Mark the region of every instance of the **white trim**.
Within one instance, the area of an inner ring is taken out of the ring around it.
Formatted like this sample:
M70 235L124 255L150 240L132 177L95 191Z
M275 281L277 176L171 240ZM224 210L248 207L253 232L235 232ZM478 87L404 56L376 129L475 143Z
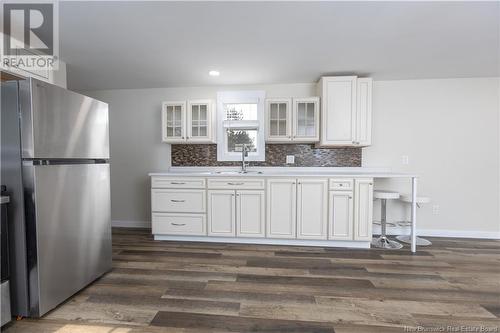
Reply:
M285 239L250 238L223 237L191 236L182 236L160 235L154 235L154 240L182 241L197 242L206 242L229 243L252 244L281 245L304 246L336 247L363 248L370 248L370 242L362 241L332 241Z
M253 103L257 104L257 122L255 122L258 135L257 142L257 153L248 153L247 161L265 161L265 135L264 131L265 127L264 111L265 97L265 91L250 91L221 91L217 92L216 118L217 130L217 161L241 161L241 154L237 153L230 153L226 151L227 143L226 132L227 128L224 127L225 121L224 103ZM247 121L245 125L249 125Z
M471 230L456 230L434 229L423 229L417 228L417 234L418 236L454 238L471 238L494 239L500 239L500 232L483 231ZM387 235L410 235L410 227L393 227L387 226ZM373 225L373 235L380 235L380 225Z
M133 228L151 228L151 222L149 221L142 221L122 220L112 220L111 223L112 227Z

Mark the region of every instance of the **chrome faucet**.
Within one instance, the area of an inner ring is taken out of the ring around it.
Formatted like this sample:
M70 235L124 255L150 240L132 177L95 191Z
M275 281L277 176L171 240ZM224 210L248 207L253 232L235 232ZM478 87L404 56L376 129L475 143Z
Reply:
M242 160L241 169L241 173L247 173L247 167L249 164L249 163L245 161L245 157L248 157L248 152L247 145L245 144L243 144L242 149Z

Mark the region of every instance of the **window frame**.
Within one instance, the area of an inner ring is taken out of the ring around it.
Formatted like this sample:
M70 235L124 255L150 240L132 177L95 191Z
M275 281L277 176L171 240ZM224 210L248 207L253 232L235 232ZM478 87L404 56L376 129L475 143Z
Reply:
M257 151L248 153L247 161L265 161L265 116L264 112L265 102L265 91L221 91L217 93L217 161L241 161L241 153L237 152L227 152L227 138L226 131L230 129L238 129L257 130L257 143L256 147ZM224 122L226 114L225 115L224 104L257 104L257 121L243 120L239 121L231 120L231 127L226 127Z

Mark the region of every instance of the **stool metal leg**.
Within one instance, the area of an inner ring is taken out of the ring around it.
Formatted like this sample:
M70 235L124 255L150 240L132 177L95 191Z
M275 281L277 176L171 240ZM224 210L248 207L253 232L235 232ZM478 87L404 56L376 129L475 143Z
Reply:
M388 239L386 233L386 227L387 223L386 218L386 211L387 199L381 199L381 236L378 238L374 238L371 243L373 246L381 248L390 249L399 249L403 247L403 245L398 242L391 240Z

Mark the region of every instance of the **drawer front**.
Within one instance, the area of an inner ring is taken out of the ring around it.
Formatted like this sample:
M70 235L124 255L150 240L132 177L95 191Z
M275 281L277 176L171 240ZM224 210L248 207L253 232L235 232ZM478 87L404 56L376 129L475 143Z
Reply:
M265 179L251 179L245 178L247 179L221 178L213 179L208 179L208 188L211 189L265 189Z
M152 188L178 188L180 189L185 188L200 189L204 189L207 181L203 178L178 178L157 176L153 176L151 182Z
M152 189L152 208L153 212L170 212L201 213L206 213L206 190L176 190L156 189Z
M202 236L206 235L206 215L202 214L186 214L164 213L152 213L152 234L177 235L197 235Z
M333 178L329 179L329 189L332 190L348 190L352 191L353 189L354 184L354 180L349 178Z

